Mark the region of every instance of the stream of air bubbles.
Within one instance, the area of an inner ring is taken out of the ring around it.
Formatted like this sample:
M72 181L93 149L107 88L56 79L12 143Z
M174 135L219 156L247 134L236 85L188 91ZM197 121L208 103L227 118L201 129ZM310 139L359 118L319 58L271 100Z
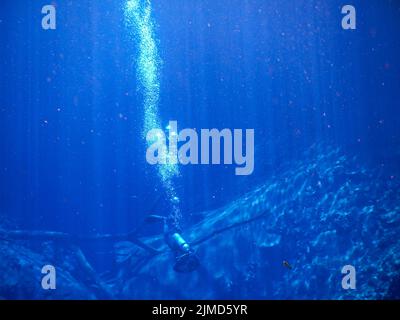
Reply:
M143 100L143 138L151 129L162 128L162 122L159 115L160 81L160 72L161 60L158 53L157 43L155 39L154 26L151 15L152 12L150 0L127 0L125 7L125 18L130 39L134 42L137 49L136 64L137 75ZM179 203L179 198L173 182L174 177L179 176L179 170L178 165L167 161L167 165L157 165L157 173L161 181L171 205L171 210L168 214L178 226L181 218ZM168 152L162 156L169 157ZM151 140L148 144L153 143Z

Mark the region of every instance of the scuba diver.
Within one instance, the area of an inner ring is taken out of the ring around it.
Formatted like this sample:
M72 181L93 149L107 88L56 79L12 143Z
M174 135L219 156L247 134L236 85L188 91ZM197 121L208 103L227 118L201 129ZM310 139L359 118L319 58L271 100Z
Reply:
M178 223L171 217L167 217L152 215L146 218L146 222L163 222L163 227L164 239L169 248L171 249L174 254L176 262L175 261L174 269L176 272L183 273L188 273L193 271L198 268L200 264L199 260L195 252L185 240L181 235L182 231Z

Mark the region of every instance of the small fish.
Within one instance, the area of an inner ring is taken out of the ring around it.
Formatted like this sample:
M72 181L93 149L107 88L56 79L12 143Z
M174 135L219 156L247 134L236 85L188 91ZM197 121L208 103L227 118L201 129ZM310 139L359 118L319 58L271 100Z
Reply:
M285 260L282 262L282 264L283 266L291 270L292 268L293 270L293 268L289 262Z

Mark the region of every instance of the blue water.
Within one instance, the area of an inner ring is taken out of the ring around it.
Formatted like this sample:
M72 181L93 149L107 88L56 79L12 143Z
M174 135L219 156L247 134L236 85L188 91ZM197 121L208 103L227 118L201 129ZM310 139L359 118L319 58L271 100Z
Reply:
M223 240L205 242L196 248L203 267L181 279L172 271L173 257L154 258L137 274L127 274L117 281L119 264L115 262L114 241L80 242L79 246L97 275L106 283L104 273L112 273L110 289L113 298L220 298L363 299L400 297L399 219L400 139L400 37L400 3L395 0L352 0L357 13L357 30L343 30L341 26L343 1L235 0L204 1L156 0L52 1L57 13L56 30L43 30L41 9L48 1L3 0L0 7L0 230L47 230L64 232L77 237L99 234L123 234L138 228L149 214L172 216L192 242L216 223L229 226L238 217L251 216L246 196L272 214L276 229L267 240L258 236L260 226L250 224L237 234L230 230ZM167 129L170 120L178 121L178 128L255 129L254 173L247 176L235 176L235 165L151 165L146 162L146 133L153 128ZM19 290L5 283L12 278L6 275L0 285L0 298L41 298L40 280L30 281L17 277ZM359 263L358 291L345 291L340 286L342 265ZM67 263L46 254L37 240L13 241L13 245L26 248L42 256L45 263ZM152 224L140 229L140 237L151 242L163 232L160 225ZM333 231L340 240L336 247L320 245L318 240ZM315 250L298 257L293 252L311 243ZM75 293L78 298L102 298L88 289L88 295ZM376 259L364 261L360 251L367 252ZM380 231L368 238L364 231L376 229ZM190 292L180 290L184 282L192 286ZM283 259L294 265L293 270L281 265ZM1 270L10 265L4 260L0 260ZM60 283L56 292L68 292ZM293 215L278 217L281 213L294 211ZM314 276L321 285L308 283ZM364 190L363 198L356 197L358 190ZM341 234L344 218L348 227ZM337 172L338 162L346 171ZM298 197L296 204L291 203L292 197ZM11 253L6 257L20 259ZM375 270L377 260L383 262ZM307 198L310 191L316 198ZM297 179L301 175L304 186Z

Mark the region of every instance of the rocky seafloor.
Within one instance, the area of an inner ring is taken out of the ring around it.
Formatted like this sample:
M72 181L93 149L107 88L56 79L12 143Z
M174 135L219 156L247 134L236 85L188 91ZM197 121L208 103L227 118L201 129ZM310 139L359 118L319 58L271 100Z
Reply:
M400 299L400 185L398 177L389 176L377 168L363 166L357 158L347 156L337 149L330 149L323 152L311 152L301 161L291 164L277 176L256 187L250 192L221 208L197 214L192 218L198 222L186 228L184 234L189 242L193 243L202 264L199 269L189 274L178 274L173 269L173 256L164 245L162 235L142 240L147 244L163 250L157 254L151 253L128 241L115 242L115 270L106 274L100 274L90 266L79 246L53 241L32 244L28 239L18 240L7 237L7 226L3 225L0 230L0 297L6 299L286 299ZM41 288L41 266L57 261L57 290L45 290ZM353 265L356 270L356 289L343 290L341 268L346 265Z

